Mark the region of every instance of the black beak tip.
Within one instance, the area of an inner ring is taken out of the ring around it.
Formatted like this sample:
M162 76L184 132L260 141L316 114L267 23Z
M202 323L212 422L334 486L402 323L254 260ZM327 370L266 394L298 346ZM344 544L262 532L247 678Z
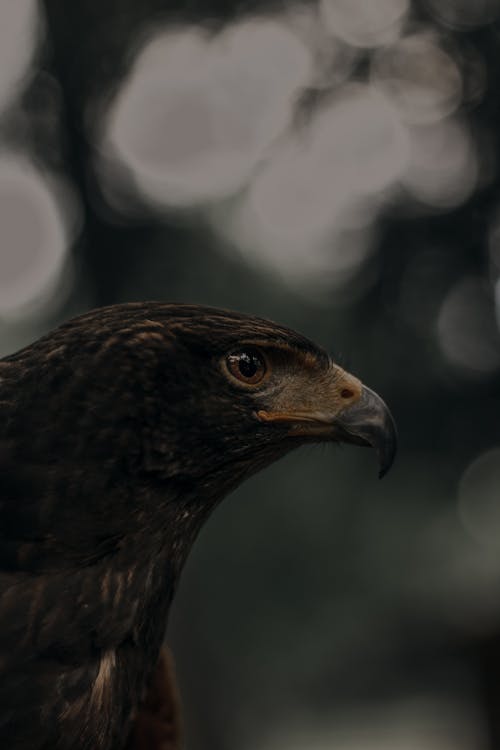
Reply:
M391 467L392 463L392 459L389 463L381 463L380 466L378 474L378 478L381 479L386 475Z
M377 447L379 462L379 479L382 479L386 475L393 464L397 450L397 432L395 424L391 414L387 411L387 419L382 438Z

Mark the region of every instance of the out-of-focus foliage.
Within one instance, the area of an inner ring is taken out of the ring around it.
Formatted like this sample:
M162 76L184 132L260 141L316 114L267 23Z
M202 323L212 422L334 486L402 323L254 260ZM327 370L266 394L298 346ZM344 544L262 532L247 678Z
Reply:
M0 354L11 352L71 315L97 305L135 299L171 299L234 307L289 323L321 343L389 400L401 430L401 450L395 469L379 484L372 457L354 449L305 449L248 482L218 509L202 534L187 565L170 627L185 698L190 750L327 750L400 750L496 750L500 743L500 466L500 96L500 0L325 0L297 3L137 0L108 3L86 0L44 0L8 0L0 5Z

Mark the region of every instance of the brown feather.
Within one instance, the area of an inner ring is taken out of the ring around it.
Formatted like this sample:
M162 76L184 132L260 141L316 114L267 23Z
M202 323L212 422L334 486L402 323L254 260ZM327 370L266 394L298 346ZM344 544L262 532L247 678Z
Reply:
M176 681L173 658L169 649L163 647L145 699L139 706L125 750L183 750L183 737L180 699Z

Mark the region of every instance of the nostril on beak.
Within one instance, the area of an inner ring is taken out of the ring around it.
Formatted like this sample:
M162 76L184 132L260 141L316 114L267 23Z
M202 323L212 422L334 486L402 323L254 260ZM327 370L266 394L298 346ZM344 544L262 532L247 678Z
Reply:
M350 389L349 388L346 388L342 389L341 394L340 394L342 399L349 399L353 397L354 396L354 392Z

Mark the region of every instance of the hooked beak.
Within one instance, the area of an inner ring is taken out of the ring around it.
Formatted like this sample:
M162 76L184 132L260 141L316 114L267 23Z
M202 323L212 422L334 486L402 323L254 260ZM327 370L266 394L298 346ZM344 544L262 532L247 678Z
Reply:
M317 440L331 440L373 447L378 455L379 465L379 477L382 478L388 471L393 463L397 447L397 434L394 420L385 402L372 390L356 381L359 385L357 400L333 414L324 405L319 410L289 410L278 412L258 411L256 417L263 422L285 423L289 425L288 435Z
M379 463L379 477L382 478L388 471L393 463L397 448L397 433L395 423L391 413L383 400L374 391L363 385L359 401L341 410L335 418L336 434L341 441L373 447L378 455Z

